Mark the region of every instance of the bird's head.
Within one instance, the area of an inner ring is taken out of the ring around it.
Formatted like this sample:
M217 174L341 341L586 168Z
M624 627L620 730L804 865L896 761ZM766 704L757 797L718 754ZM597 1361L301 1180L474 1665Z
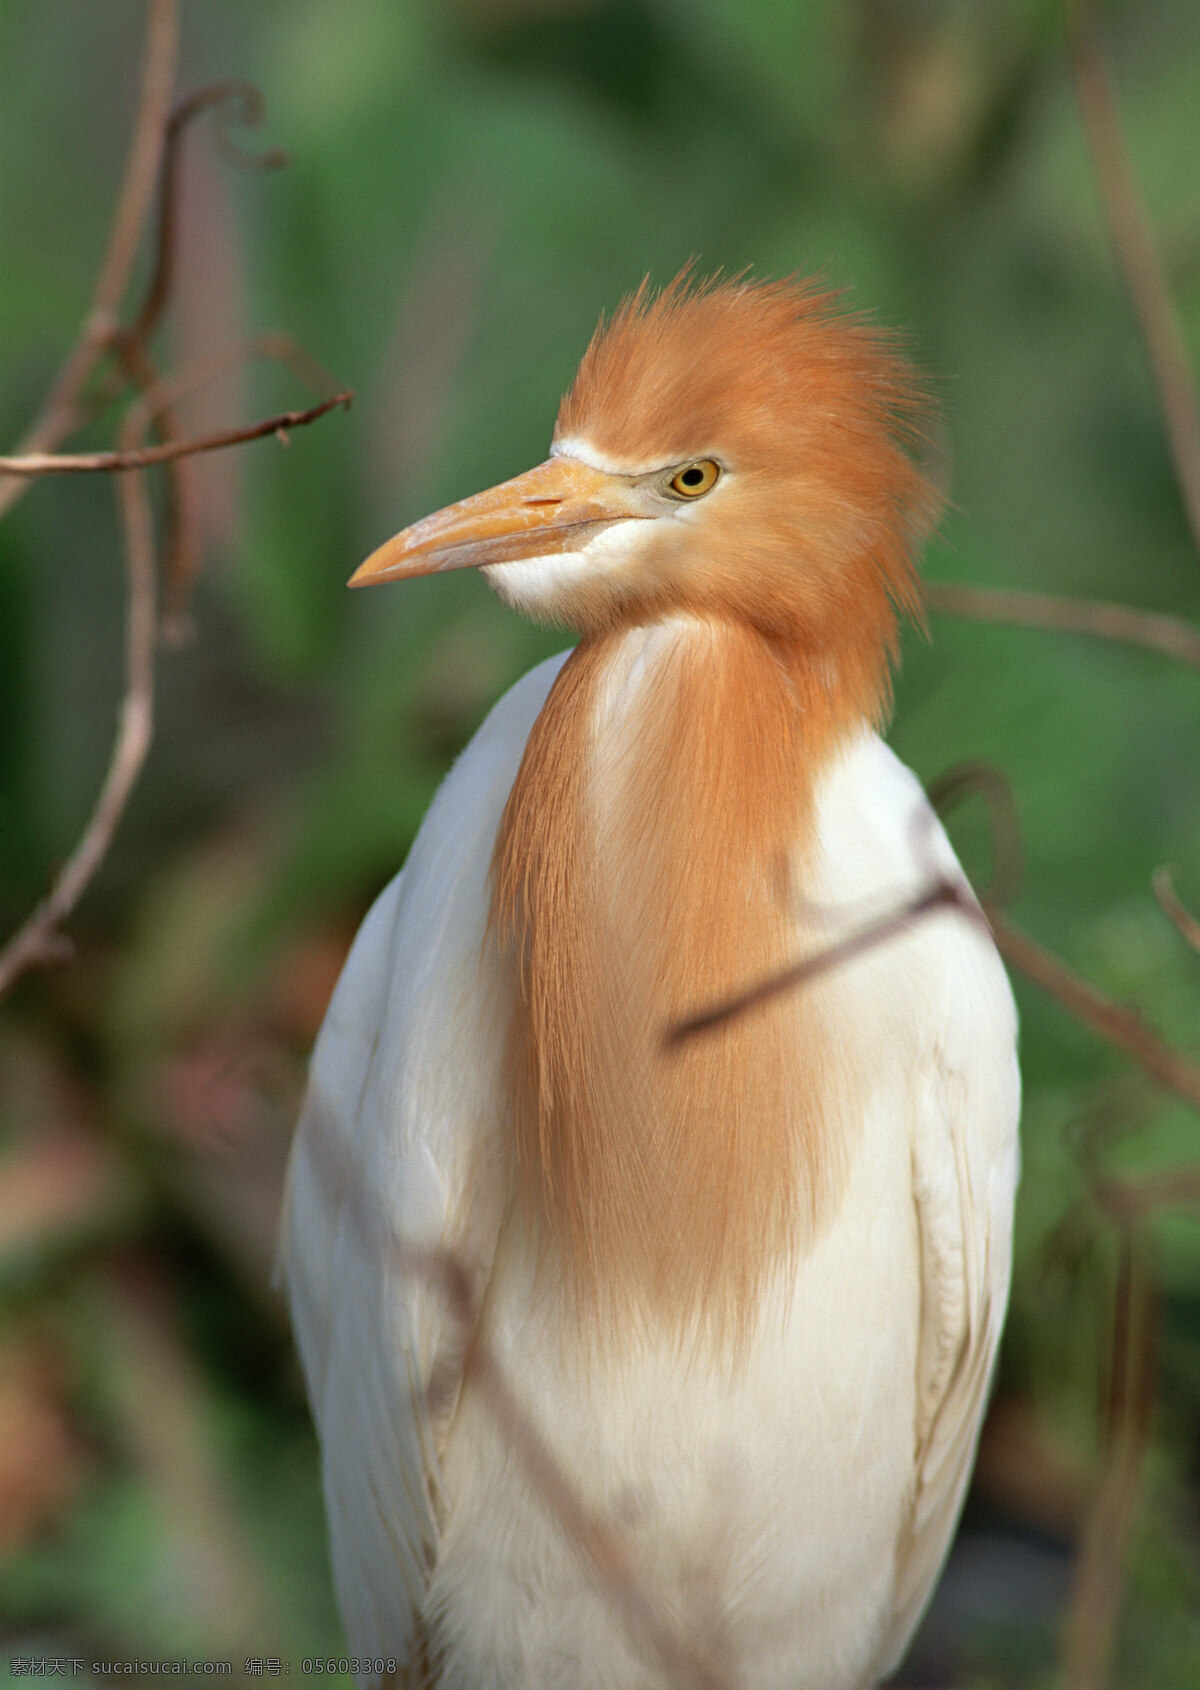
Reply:
M816 652L869 636L886 652L895 639L894 605L913 610L917 602L914 555L932 520L934 500L907 449L918 436L928 407L918 380L884 334L836 308L834 296L792 281L690 281L687 271L657 295L644 283L595 334L560 408L549 460L522 475L425 518L386 542L356 571L353 586L475 565L508 603L535 618L567 624L586 634L681 614L746 622Z

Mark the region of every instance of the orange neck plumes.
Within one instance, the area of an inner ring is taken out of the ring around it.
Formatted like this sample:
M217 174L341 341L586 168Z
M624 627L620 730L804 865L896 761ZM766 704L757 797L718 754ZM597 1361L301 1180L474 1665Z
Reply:
M816 1000L791 998L678 1051L663 1049L664 1034L674 1022L793 958L798 933L791 910L810 863L813 779L867 701L812 673L796 651L742 625L696 623L657 636L663 648L618 720L605 722L605 690L621 660L619 634L584 642L567 661L533 730L496 840L494 929L520 974L511 1030L510 1098L522 1200L564 1262L581 1308L686 1329L697 1320L721 1341L746 1332L771 1269L812 1232L838 1185L842 1146L829 1129L829 1065Z

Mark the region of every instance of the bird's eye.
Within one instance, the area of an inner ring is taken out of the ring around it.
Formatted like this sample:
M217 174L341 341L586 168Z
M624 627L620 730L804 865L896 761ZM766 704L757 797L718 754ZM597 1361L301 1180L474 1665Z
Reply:
M708 493L717 481L721 472L720 467L714 460L704 459L688 464L676 472L669 482L669 490L678 496L687 499L693 499Z

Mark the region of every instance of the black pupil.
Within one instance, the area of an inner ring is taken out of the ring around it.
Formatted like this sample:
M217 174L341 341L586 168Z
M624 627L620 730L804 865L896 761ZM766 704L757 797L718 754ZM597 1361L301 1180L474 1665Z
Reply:
M700 484L704 478L703 471L697 466L693 466L682 473L681 480L684 485L694 487Z

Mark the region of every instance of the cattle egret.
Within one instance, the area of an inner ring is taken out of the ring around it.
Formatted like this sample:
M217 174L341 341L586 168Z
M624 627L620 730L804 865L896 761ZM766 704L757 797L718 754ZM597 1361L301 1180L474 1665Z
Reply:
M575 628L581 643L530 672L497 705L440 789L406 861L359 932L319 1037L291 1166L285 1272L320 1442L336 1587L351 1650L364 1662L396 1661L395 1682L454 1690L640 1690L681 1682L651 1637L630 1624L537 1486L464 1354L464 1321L422 1260L460 1263L492 1356L531 1414L583 1506L618 1533L645 1601L729 1690L863 1690L895 1666L931 1592L966 1488L1006 1302L1017 1167L1015 1013L1006 978L982 924L948 908L702 1037L671 1045L669 1029L911 898L933 871L961 885L961 871L914 778L879 739L900 612L920 608L913 557L933 517L932 495L909 454L926 410L919 383L889 340L810 285L681 277L657 295L644 285L596 332L561 408L548 462L410 526L361 565L354 585L472 566L517 610Z

